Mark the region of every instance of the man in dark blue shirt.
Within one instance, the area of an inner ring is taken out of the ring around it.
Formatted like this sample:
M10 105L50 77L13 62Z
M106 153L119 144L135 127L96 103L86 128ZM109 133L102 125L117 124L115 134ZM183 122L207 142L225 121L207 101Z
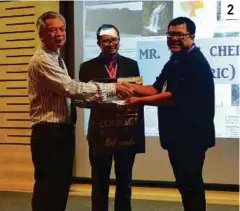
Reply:
M214 84L213 77L210 66L206 59L199 49L195 46L194 42L196 26L193 21L185 17L178 17L170 22L168 26L167 39L167 43L171 53L170 59L164 66L162 71L152 86L141 86L126 84L125 85L132 88L134 92L138 97L133 97L127 100L128 104L133 106L138 105L147 105L158 106L158 117L159 131L162 147L168 151L169 158L172 165L177 187L182 197L183 206L185 211L206 211L206 206L205 193L203 184L202 171L206 150L215 145L214 114Z

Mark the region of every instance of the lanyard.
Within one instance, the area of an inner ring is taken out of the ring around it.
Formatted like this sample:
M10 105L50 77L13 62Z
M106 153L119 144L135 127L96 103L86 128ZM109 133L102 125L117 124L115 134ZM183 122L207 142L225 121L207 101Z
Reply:
M118 67L116 62L116 64L113 72L111 72L107 66L108 65L105 65L105 69L106 69L108 73L110 78L116 78L117 71Z

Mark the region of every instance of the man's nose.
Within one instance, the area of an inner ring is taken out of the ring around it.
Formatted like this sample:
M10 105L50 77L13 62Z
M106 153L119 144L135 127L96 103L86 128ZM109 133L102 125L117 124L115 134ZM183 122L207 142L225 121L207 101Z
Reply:
M110 46L114 45L113 41L111 39L109 44Z
M172 39L173 40L178 40L177 36L173 36Z

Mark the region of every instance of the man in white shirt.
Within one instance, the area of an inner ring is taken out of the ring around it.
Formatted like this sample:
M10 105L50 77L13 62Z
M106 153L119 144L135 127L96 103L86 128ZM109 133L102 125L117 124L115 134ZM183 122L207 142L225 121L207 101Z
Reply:
M33 162L35 171L34 173L35 179L34 190L32 200L32 211L65 211L72 175L72 170L74 155L74 126L71 122L70 109L70 98L85 100L88 99L94 100L101 99L101 93L110 97L117 94L125 97L131 95L132 91L119 84L85 83L72 80L69 76L64 61L60 58L59 51L66 41L66 23L63 16L55 12L46 12L39 17L37 21L37 25L39 36L41 41L41 45L36 51L30 61L28 71L28 92L30 103L30 115L32 123L31 148Z

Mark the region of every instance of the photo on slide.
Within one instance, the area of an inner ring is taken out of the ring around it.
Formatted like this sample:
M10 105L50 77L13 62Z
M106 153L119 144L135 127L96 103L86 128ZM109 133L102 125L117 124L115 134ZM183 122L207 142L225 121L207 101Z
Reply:
M86 30L85 28L87 34L91 35L91 33L95 33L98 27L103 24L112 24L117 27L120 32L121 36L128 37L137 35L141 35L141 28L142 6L142 2L122 2L112 1L105 2L98 1L94 2L88 2L86 9L86 20L85 24Z
M142 36L164 36L166 33L168 24L173 17L173 2L169 1L143 1L142 20Z
M238 106L240 105L239 98L240 98L239 95L240 95L239 88L239 84L232 84L231 87L232 85L231 94L231 102L232 106Z

